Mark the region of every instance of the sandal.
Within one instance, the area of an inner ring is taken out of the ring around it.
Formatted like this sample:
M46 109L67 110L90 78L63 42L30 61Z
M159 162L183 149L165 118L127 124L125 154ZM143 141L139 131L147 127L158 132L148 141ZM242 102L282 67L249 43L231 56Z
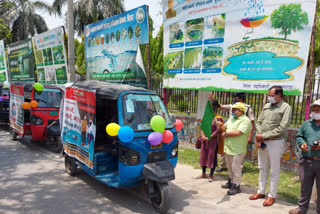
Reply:
M213 182L214 178L214 176L210 176L208 180L209 182Z
M202 175L204 174L201 175L195 178L198 179L202 179L206 178L206 175Z

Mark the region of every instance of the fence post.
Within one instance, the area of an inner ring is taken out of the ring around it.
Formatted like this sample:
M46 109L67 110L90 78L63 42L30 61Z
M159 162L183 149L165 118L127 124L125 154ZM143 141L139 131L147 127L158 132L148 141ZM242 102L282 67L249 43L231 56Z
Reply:
M305 116L305 120L307 120L309 119L309 115L311 102L311 98L312 82L313 71L314 61L314 54L315 38L316 24L317 16L318 0L316 1L316 5L314 19L311 38L311 43L310 60L308 72L307 89L306 97L307 95L306 105Z

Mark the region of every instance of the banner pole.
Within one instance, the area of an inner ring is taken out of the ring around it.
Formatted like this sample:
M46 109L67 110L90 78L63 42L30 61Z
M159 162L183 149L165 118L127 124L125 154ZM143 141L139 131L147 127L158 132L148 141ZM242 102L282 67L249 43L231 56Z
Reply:
M313 72L314 60L314 52L315 40L315 36L316 26L317 16L318 0L316 2L316 3L314 19L311 37L311 45L310 56L310 60L308 72L307 86L307 90L306 97L307 95L306 103L305 116L305 120L308 120L309 118L310 107L311 103L312 87Z

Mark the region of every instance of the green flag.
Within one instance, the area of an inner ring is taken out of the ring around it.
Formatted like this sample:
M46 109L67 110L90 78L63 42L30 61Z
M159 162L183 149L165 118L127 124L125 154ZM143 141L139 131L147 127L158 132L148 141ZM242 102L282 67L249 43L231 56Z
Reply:
M211 134L211 128L212 122L215 117L215 112L214 114L213 108L209 99L206 105L205 111L200 125L201 129L208 139L210 140Z

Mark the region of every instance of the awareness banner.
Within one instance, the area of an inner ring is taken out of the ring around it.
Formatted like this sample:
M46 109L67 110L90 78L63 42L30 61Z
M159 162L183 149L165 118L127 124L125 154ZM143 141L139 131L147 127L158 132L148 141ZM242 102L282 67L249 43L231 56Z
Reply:
M22 104L24 101L24 86L17 85L11 84L10 89L10 110L9 114L10 126L11 127L18 131L19 134L22 135L24 134L24 109L22 108Z
M7 80L7 73L6 58L4 45L4 41L2 40L0 40L0 82L3 82Z
M62 27L59 27L52 30L36 35L32 38L35 58L37 72L37 76L38 82L42 83L55 84L63 84L68 82L67 67L67 57L66 50L64 44L64 31Z
M178 88L198 90L233 91L239 91L259 93L266 93L272 85L279 85L283 87L285 95L301 95L303 91L308 59L310 41L316 4L316 0L217 0L165 0L163 9L164 25L164 88Z
M148 16L147 6L142 6L126 12L100 21L86 26L84 27L85 35L85 47L86 69L88 78L91 79L102 80L117 83L126 84L147 88L146 75L142 61L142 56L140 52L139 45L149 43Z
M93 170L93 159L94 147L96 132L96 101L95 90L80 89L75 87L66 89L64 100L63 117L61 137L62 137L65 151L69 156L74 157L86 165Z
M8 55L9 75L11 81L35 81L34 74L33 53L33 51L31 39L27 39L29 40L24 40L16 42L12 44L8 45L7 52Z

